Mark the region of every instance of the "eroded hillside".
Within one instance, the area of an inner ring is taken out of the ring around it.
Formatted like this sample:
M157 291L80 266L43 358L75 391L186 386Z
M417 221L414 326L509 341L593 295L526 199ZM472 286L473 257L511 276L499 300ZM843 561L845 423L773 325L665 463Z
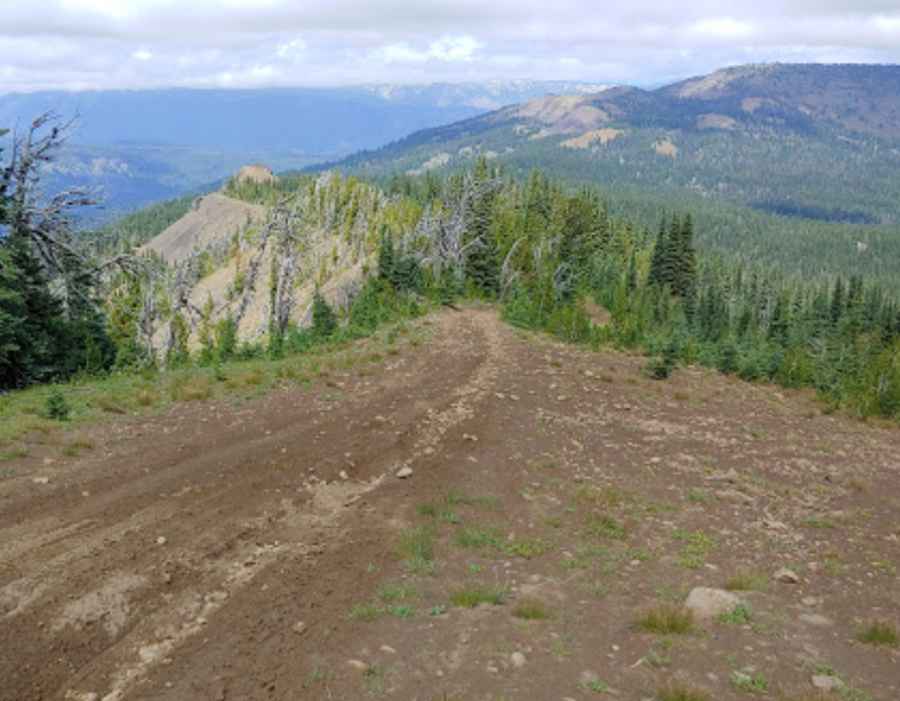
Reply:
M197 199L188 213L139 250L153 259L151 277L141 297L143 336L156 355L164 356L186 334L189 347L196 348L203 333L208 333L224 320L235 324L239 341L258 342L269 334L274 323L281 328L308 323L313 294L317 288L337 310L344 308L362 284L363 272L371 266L381 226L390 221L399 222L407 215L401 206L373 187L332 174L310 179L291 191L277 192L270 171L264 178L244 169L233 191L224 190ZM272 197L263 204L253 200L254 186L269 187ZM127 293L122 287L113 293L113 299Z

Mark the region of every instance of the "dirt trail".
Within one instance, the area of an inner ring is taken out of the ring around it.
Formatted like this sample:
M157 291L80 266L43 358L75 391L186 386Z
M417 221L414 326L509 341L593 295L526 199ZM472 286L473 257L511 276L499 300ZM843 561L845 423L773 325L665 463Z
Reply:
M594 354L517 334L486 310L436 316L433 337L424 347L406 347L373 374L349 370L328 385L278 391L246 403L210 402L177 406L162 416L97 427L93 455L0 482L0 700L43 699L353 699L380 695L403 699L591 698L605 687L623 698L653 698L658 686L676 677L713 691L716 699L744 698L732 675L765 673L770 692L806 688L814 671L829 664L845 685L884 700L900 697L897 648L875 648L853 641L857 627L874 618L900 624L897 432L818 413L812 400L685 369L670 383L655 383L640 377L640 360L613 353ZM742 627L717 623L677 640L636 630L635 617L648 605L682 598L692 586L719 586L739 572L760 574L766 583L747 593L755 618ZM411 570L397 546L415 528L427 530L434 549L431 571ZM468 609L449 606L455 592L475 585L503 589L505 604ZM516 615L516 603L536 599L549 613L536 621ZM795 568L802 582L791 587L769 581L780 565ZM404 466L413 469L408 480L394 476Z

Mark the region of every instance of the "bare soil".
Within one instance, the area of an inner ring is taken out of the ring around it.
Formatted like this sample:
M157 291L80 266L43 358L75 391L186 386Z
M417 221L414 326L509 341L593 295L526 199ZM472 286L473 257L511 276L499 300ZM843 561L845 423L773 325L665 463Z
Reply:
M89 430L94 449L64 460L21 459L0 483L0 697L3 701L133 699L589 699L657 699L660 688L679 680L717 699L794 698L812 691L812 675L841 677L830 699L900 699L900 649L864 644L855 637L872 620L900 626L900 475L898 430L823 413L812 398L685 368L663 383L642 376L643 359L609 351L593 353L513 331L488 310L465 310L426 319L434 332L424 346L404 345L373 371L359 366L303 388L285 388L256 399L177 404L160 417L120 419ZM747 615L735 620L700 620L684 635L644 630L637 623L646 610L661 605L681 606L692 587L726 587L740 573ZM469 608L453 605L481 587L498 601ZM800 580L790 585L772 579L783 566ZM418 535L419 558L402 546ZM394 476L402 466L413 469L408 479Z

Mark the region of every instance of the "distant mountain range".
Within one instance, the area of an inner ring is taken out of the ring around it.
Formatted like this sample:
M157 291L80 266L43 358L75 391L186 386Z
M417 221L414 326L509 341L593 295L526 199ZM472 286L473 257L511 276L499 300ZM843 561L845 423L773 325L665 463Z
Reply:
M37 115L53 110L65 120L77 116L77 125L67 150L53 167L53 186L83 185L103 188L107 215L203 187L226 176L247 162L262 161L279 170L302 167L321 160L332 160L360 150L378 147L421 129L455 122L507 105L550 94L595 92L601 85L566 82L510 81L463 84L439 84L419 86L383 85L325 89L201 90L180 89L141 91L54 92L0 95L0 126L23 129Z
M734 67L653 90L614 86L589 94L579 92L535 99L441 127L421 131L373 152L360 153L336 164L359 173L382 175L456 169L482 155L522 174L536 166L575 182L601 183L608 187L644 191L675 197L689 195L744 205L771 213L840 222L896 225L900 218L900 65L767 64Z

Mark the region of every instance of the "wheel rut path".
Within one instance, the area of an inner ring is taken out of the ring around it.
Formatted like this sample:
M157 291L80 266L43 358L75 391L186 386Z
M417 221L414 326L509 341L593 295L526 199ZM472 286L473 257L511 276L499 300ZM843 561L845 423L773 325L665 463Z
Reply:
M50 481L36 482L33 471L0 482L0 701L159 699L351 699L383 694L404 699L463 698L582 698L578 679L606 663L612 644L622 663L599 673L628 698L651 694L663 671L633 664L653 643L634 631L633 614L665 585L675 589L703 583L735 566L728 541L749 543L745 564L822 562L823 552L842 548L848 579L810 582L803 592L834 604L826 620L855 625L871 611L890 618L900 610L895 578L877 569L861 596L853 573L852 525L805 536L798 525L812 513L867 513L866 534L886 561L896 553L897 525L886 516L897 506L897 431L821 415L811 419L813 400L686 369L669 385L641 378L639 358L574 349L508 329L491 310L471 309L429 317L429 340L416 348L407 343L375 369L348 368L306 388L282 388L255 399L179 403L161 415L117 420L91 429L96 449L86 456L40 470ZM803 678L789 659L830 655L867 683L876 699L890 698L894 652L875 659L833 640L792 625L756 649L786 665L771 672L786 684ZM620 518L630 555L580 568L584 533L579 500L587 490L612 487L637 496ZM539 596L556 611L540 635L498 609L446 610L450 591L474 579L503 586L512 599ZM455 493L459 506L436 527L437 573L409 574L396 545L404 532L422 525L421 504L451 504ZM355 605L372 600L389 580L418 590L408 612L366 623L348 616ZM666 549L683 547L667 533L676 528L714 531L718 547L700 572L681 568ZM491 520L497 553L468 553L453 545L461 526ZM699 641L680 666L708 683L709 641ZM771 592L760 609L794 610L794 593ZM526 651L528 668L515 670L507 661L511 649ZM678 503L673 511L639 511L634 503ZM593 566L609 574L603 599L585 593L600 589ZM687 498L687 489L717 495L714 506ZM503 547L502 543L533 543L533 551ZM477 511L488 502L502 504L497 512ZM404 466L413 471L407 480L395 475ZM734 640L735 649L754 649L744 640ZM860 568L875 556L860 552ZM727 685L716 698L733 698Z

